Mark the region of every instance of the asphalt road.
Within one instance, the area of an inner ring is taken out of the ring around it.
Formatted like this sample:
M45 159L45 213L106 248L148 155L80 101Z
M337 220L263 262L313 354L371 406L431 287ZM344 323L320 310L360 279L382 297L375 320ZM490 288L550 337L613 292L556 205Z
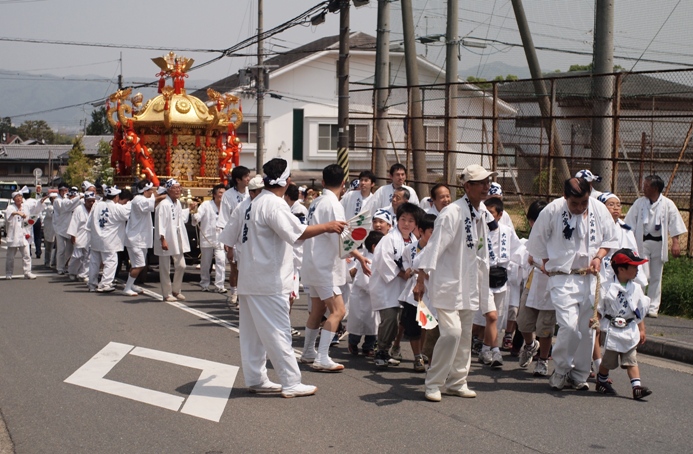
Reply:
M199 292L193 281L184 284L185 304L167 304L147 295L130 298L117 294L89 294L83 284L73 283L37 266L38 280L0 280L0 408L16 453L225 453L248 452L450 452L494 453L607 452L611 453L682 452L690 451L690 404L693 400L693 367L641 355L642 382L655 392L645 401L633 401L625 371L612 373L619 396L607 397L594 392L550 391L546 379L535 378L507 355L504 370L492 371L474 362L469 385L480 394L475 400L445 396L438 404L423 399L423 375L413 372L409 347L402 348L406 359L401 366L381 372L363 357L351 358L343 340L332 356L347 366L342 374L319 374L303 366L303 381L320 388L315 396L291 399L250 395L244 387L239 350L236 312L227 309L222 295ZM292 318L295 327L302 331L307 314L304 297L294 307ZM223 397L226 390L222 378L234 381L229 399ZM6 248L0 248L0 268L5 261ZM144 286L159 294L157 282ZM79 370L76 384L65 381ZM302 338L297 338L294 346L302 348ZM217 367L211 375L204 372L209 367Z

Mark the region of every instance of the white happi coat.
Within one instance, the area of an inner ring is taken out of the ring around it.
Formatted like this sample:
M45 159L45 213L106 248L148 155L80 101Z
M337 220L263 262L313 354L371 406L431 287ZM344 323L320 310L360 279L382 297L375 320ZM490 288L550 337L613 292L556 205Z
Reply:
M651 203L647 197L641 197L636 200L629 210L624 222L634 228L635 239L637 243L639 251L643 251L643 237L648 233L657 236L661 234L662 238L661 245L661 257L663 263L668 261L668 241L669 237L674 237L687 232L684 222L676 206L672 200L660 194L659 198L655 203Z
M78 197L70 198L58 196L53 203L54 211L53 220L53 224L56 235L58 235L69 239L69 235L67 235L67 231L71 218L71 214L83 201Z
M363 197L359 189L347 192L342 198L340 202L344 208L344 213L347 218L351 218L357 215L363 211L370 208L371 201L375 199L373 194L369 194L366 198ZM373 214L372 209L370 214Z
M623 353L627 352L638 345L640 338L638 325L645 317L648 312L650 300L643 292L642 287L632 281L628 282L624 288L614 275L611 279L602 284L601 297L598 310L602 315L600 326L601 331L605 333L605 349ZM633 318L634 320L623 328L614 327L604 316L608 314L612 317L622 317L627 320Z
M529 253L537 263L541 263L542 259L548 259L545 268L547 272L553 272L570 273L573 268L573 262L578 252L578 238L580 234L576 228L573 232L570 239L565 238L564 229L569 226L573 217L568 208L566 199L562 197L549 203L540 214L536 222L532 228L527 246ZM593 198L589 198L587 219L583 219L583 225L586 230L587 247L586 267L600 248L612 249L618 247L616 232L616 226L611 215L604 204Z
M303 216L305 221L307 222L308 210L303 204L296 200L290 208L291 213L295 215L301 215Z
M180 255L190 251L190 247L187 233L185 225L189 218L189 209L183 209L179 199L174 203L168 195L167 197L158 204L155 210L155 230L154 253L158 256L171 256ZM168 250L163 251L160 239L162 235L165 238L168 245Z
M144 249L153 248L153 226L152 215L155 211L155 197L152 196L148 198L138 193L131 202L131 213L126 228L126 232L125 247Z
M487 247L488 229L487 223L492 219L490 214L481 203L478 211L473 209L467 197L464 196L446 207L435 221L434 231L421 257L420 268L429 273L428 291L433 307L444 310L478 310L480 304L487 304L489 296L489 256Z
M512 220L509 214L504 210L502 214L500 219L499 224L508 226L509 227L514 230L514 225Z
M506 268L509 280L512 269L511 262L512 257L516 255L523 246L522 245L514 230L506 225L498 223L498 228L494 231L490 231L487 238L487 243L489 251L489 266L500 266ZM492 293L499 293L507 290L507 281L503 286L490 289Z
M292 258L292 246L303 234L306 228L290 211L288 204L282 198L263 188L261 193L252 201L247 201L236 210L229 223L220 236L220 241L229 246L235 246L243 258L239 262L238 295L289 295L293 289L294 268Z
M422 254L426 247L421 247L419 241L416 241L407 246L403 255L403 259L404 269L411 269L415 271L419 269ZM406 283L404 289L400 295L399 301L415 306L418 306L418 301L414 298L413 291L418 279L418 273L414 272ZM436 309L431 306L428 290L428 282L424 280L424 292L422 300L436 318Z
M340 234L330 233L317 236L306 240L303 246L302 280L305 285L331 287L344 285L346 281L346 261L340 258L340 250L339 246ZM337 197L332 191L326 189L321 196L314 200L309 210L307 220L308 225L315 225L335 221L345 221L345 215L344 210Z
M392 184L388 184L379 188L373 195L373 200L372 202L374 207L382 207L390 205L395 188ZM408 201L418 206L419 204L419 200L417 195L415 191L412 187L405 185L401 186L409 191L410 197Z
M217 221L219 216L220 210L216 205L212 199L202 203L196 213L192 217L192 224L199 226L200 238L200 248L223 248L222 244L218 242L218 234L221 229L217 227Z
M43 232L44 240L51 243L56 241L55 240L56 235L53 223L53 219L54 209L52 203L48 202L43 209L44 215L43 228Z
M369 283L372 309L376 311L400 306L399 299L401 294L405 287L406 281L398 276L400 271L405 271L403 258L407 245L399 229L395 227L380 240L374 251L373 261L371 265L372 274ZM409 242L414 243L417 239L410 233Z
M90 242L90 233L87 229L87 225L90 214L85 205L81 204L72 212L71 221L68 227L67 234L75 237L74 248L89 248ZM95 203L92 208L96 205Z
M87 222L87 231L89 229L91 250L99 252L118 252L124 250L125 228L125 224L129 217L131 209L130 201L125 206L110 200L105 199L94 204Z
M33 230L33 226L29 226L23 218L18 215L13 216L11 214L22 210L27 216L27 220L30 215L23 206L21 210L18 209L14 202L10 202L5 210L6 230L6 234L5 243L7 247L22 247L29 244L27 236L30 238L30 230Z
M222 199L216 226L223 230L230 220L232 212L246 199L249 197L249 192L246 187L245 192L241 193L234 187L224 192Z
M377 328L379 324L379 314L372 309L369 287L370 277L365 274L360 263L356 262L355 265L357 271L354 277L349 306L349 316L347 322L347 330L351 333L359 335L373 335L377 334ZM362 254L365 259L372 261L373 255L369 252L364 250Z

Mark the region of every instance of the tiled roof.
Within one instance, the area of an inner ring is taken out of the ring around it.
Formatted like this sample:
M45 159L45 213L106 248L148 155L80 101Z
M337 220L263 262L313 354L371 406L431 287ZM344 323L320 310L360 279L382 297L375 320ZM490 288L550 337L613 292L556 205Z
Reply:
M66 155L72 147L72 145L3 145L0 149L0 162L5 161L47 161L50 159L57 159L62 155ZM4 156L5 152L8 155Z

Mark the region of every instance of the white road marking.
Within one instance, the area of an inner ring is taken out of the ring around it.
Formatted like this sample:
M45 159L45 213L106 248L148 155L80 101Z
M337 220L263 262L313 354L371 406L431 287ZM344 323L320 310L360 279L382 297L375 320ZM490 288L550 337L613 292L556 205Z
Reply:
M201 359L114 342L111 342L68 378L65 382L175 411L208 420L219 422L233 387L239 367ZM202 370L200 376L187 399L179 396L118 382L104 378L126 354Z

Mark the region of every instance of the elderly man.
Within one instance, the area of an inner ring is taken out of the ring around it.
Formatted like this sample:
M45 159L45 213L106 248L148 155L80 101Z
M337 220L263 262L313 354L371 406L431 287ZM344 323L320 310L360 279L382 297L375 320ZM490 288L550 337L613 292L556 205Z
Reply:
M61 183L58 190L58 196L53 203L54 210L53 217L53 225L56 236L56 265L58 274L63 275L67 274L67 264L73 252L73 248L70 237L67 232L73 211L80 205L81 200L78 194L78 188L74 187L70 188L65 184Z
M541 270L549 275L548 288L551 300L556 310L556 317L559 330L552 353L555 369L548 383L553 389L560 390L568 385L580 390L588 390L587 378L590 372L593 344L589 321L592 316L596 281L593 275L599 273L602 261L611 248L618 247L614 221L604 204L591 197L589 182L582 178L571 178L564 182L564 197L553 201L542 210L531 231L527 247L529 254L535 262L542 263Z
M159 270L163 299L169 302L186 299L181 291L182 283L186 265L184 255L191 250L185 226L190 214L190 208L183 209L179 199L182 192L182 186L174 179L169 179L164 186L168 196L158 204L155 211L154 253L159 257ZM172 282L170 274L172 258L174 263L174 276ZM196 207L193 202L191 208Z
M478 165L470 165L463 170L460 177L465 193L463 197L448 205L436 220L433 234L422 255L414 295L418 299L423 295L425 275L429 275L428 292L431 303L437 309L440 334L434 348L432 361L425 382L425 399L436 402L441 401L441 393L468 398L476 397L476 393L468 388L467 380L471 359L472 320L475 310L489 306L489 251L486 247L489 233L488 223L493 219L482 203L490 187L490 177L495 176L496 172L490 172Z
M445 207L451 203L451 195L450 190L446 184L438 183L431 188L430 193L430 199L431 205L427 210L426 208L426 213L435 215L439 216L444 207Z
M25 279L35 279L36 277L31 271L32 267L29 242L31 235L31 230L34 224L29 222L32 217L36 217L40 214L43 202L45 197L29 211L23 204L24 198L22 192L14 192L12 195L12 203L8 204L5 213L7 238L6 239L7 250L6 261L6 280L12 279L14 266L14 258L18 250L22 256L24 276Z
M662 194L664 187L664 182L658 175L650 175L645 178L643 185L644 196L636 200L626 215L625 223L634 228L638 251L642 257L650 261L642 267L649 282L647 295L651 300L648 317L657 317L661 301L661 283L663 266L668 260L669 241L670 236L672 240L671 252L674 257L678 257L680 253L679 236L687 232L684 222L674 202Z
M214 290L218 293L224 293L228 292L224 286L226 261L223 244L218 241L218 234L222 229L217 226L217 220L220 215L220 210L223 197L226 191L225 187L220 184L213 187L212 192L212 199L202 203L197 211L192 214L192 224L198 226L200 235L201 259L200 278L200 286L203 292L210 291L211 275L210 271L213 259L215 264L215 277Z
M407 170L405 166L397 162L396 164L392 165L389 172L392 183L379 188L373 195L372 207L375 209L388 206L390 205L395 190L399 188L404 188L408 190L410 196L408 201L417 205L419 205L419 199L414 189L404 184L407 178Z

